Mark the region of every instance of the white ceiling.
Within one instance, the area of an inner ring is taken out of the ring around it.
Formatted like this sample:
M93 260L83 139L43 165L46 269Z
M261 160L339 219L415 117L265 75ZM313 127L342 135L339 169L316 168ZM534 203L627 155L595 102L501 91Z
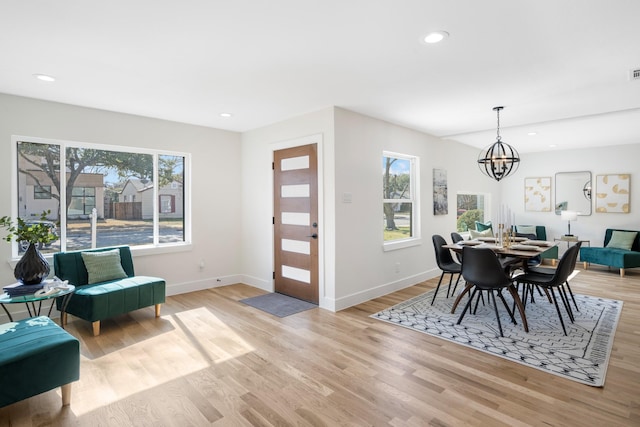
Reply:
M337 106L481 148L495 141L496 117L492 107L502 104L501 125L502 140L525 152L571 148L640 142L640 81L630 81L629 70L640 68L640 0L538 0L534 1L478 0L135 0L90 1L86 0L26 0L0 2L0 92L243 132L326 107ZM438 46L421 43L420 37L432 30L446 30L452 35ZM32 78L37 72L57 77L56 83L45 83ZM232 118L220 118L221 111L234 113Z

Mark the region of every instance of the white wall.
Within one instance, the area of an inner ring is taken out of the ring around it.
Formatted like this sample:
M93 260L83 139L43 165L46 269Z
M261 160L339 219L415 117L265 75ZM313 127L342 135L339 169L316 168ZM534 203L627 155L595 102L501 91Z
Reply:
M478 151L468 146L450 141L443 141L435 137L342 109L336 109L335 137L336 141L336 201L336 308L344 308L419 282L441 274L436 264L432 240L432 234L440 234L449 242L451 232L456 230L456 192L461 191L496 193L500 190L498 184L481 174L476 163ZM384 150L420 157L420 215L422 242L417 246L384 252L382 237L382 156ZM432 180L434 168L446 169L448 181L448 215L433 216L433 189ZM343 193L351 194L351 203L343 203ZM398 262L400 272L396 271Z
M11 156L11 135L18 135L123 146L151 148L192 153L192 175L193 245L186 251L139 256L134 253L137 273L162 277L168 281L167 292L173 294L191 290L208 288L238 281L240 277L240 192L240 135L236 133L148 118L0 94L0 202L0 215L11 215L11 165L14 160ZM0 264L0 284L8 284L15 281L10 263L11 252L9 243L0 241L0 257L8 262ZM201 260L206 264L203 270L198 267Z
M640 154L640 144L596 149L524 154L518 173L498 183L481 174L476 163L479 150L451 141L444 141L429 135L339 108L329 108L241 134L147 118L0 94L0 149L4 154L1 160L0 215L10 215L11 185L11 134L133 147L147 147L188 152L192 154L193 246L187 251L135 257L138 273L166 277L169 295L241 281L269 291L273 291L273 188L271 164L274 150L300 143L319 142L321 266L320 307L338 310L388 293L440 274L436 266L431 236L439 233L449 240L449 233L455 229L456 193L460 191L490 193L492 210L506 202L516 214L516 222L546 225L549 238L565 233L566 223L553 213L524 212L524 177L554 176L556 172L590 170L594 175L609 173L631 173L631 214L594 214L572 223L572 232L597 244L601 243L606 227L639 229L637 212L640 189L636 165ZM382 251L381 208L381 157L384 150L418 156L420 160L421 245L387 252ZM432 206L432 172L434 168L446 169L448 180L449 215L434 216ZM13 283L12 267L7 261L0 269L0 283ZM10 244L0 244L0 258L10 259ZM343 203L344 193L351 194L351 203ZM198 266L201 260L206 264L202 271Z
M333 108L328 108L320 111L308 114L242 134L242 270L244 274L244 282L268 291L273 291L273 223L273 173L272 169L273 151L294 145L301 145L314 142L318 143L319 181L319 246L321 266L319 289L319 306L331 310L335 309L334 264L335 209L334 204L334 153Z
M546 226L548 239L561 236L567 232L567 222L562 220L553 212L524 212L524 179L530 177L552 177L552 210L555 203L555 174L559 172L591 171L595 194L596 175L626 173L631 173L630 194L631 211L627 214L617 213L595 213L595 195L592 201L592 216L579 216L577 221L571 221L571 233L582 239L590 240L592 246L602 246L606 228L615 228L640 230L640 173L638 167L638 159L640 159L640 136L638 144L563 151L550 150L538 153L529 153L521 155L521 165L516 174L503 180L502 185L503 203L508 203L516 215L516 223L542 225Z

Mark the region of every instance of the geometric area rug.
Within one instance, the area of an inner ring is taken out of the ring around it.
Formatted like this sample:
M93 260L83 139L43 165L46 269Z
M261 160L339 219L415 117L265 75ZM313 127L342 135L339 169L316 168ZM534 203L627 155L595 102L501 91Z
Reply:
M494 309L486 297L484 306L480 303L475 315L467 312L460 325L455 325L467 301L466 295L456 309L456 314L449 314L456 296L446 298L446 292L440 291L432 307L431 302L434 290L423 294L371 315L371 317L443 339L578 382L597 387L603 387L616 328L622 309L623 301L574 294L580 312L576 311L571 300L575 323L571 323L560 301L561 310L567 331L567 337L563 333L555 307L547 299L536 294L535 303L528 302L525 311L530 332L524 332L518 310L515 315L517 325L513 325L500 299L496 299L505 337L500 337ZM511 308L512 299L507 290L502 293Z

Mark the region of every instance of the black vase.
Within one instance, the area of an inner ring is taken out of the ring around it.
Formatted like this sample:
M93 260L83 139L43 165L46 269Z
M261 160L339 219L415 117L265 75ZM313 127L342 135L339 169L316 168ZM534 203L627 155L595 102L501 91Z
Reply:
M31 243L22 257L17 263L14 270L14 275L17 280L25 285L39 284L49 275L50 267L48 263L41 253L36 248L35 244Z

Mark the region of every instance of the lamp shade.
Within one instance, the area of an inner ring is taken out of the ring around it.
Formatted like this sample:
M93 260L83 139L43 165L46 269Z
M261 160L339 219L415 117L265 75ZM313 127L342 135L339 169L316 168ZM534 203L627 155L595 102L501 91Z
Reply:
M569 221L573 221L577 220L578 213L575 211L564 210L562 211L561 212L561 219L564 220Z

